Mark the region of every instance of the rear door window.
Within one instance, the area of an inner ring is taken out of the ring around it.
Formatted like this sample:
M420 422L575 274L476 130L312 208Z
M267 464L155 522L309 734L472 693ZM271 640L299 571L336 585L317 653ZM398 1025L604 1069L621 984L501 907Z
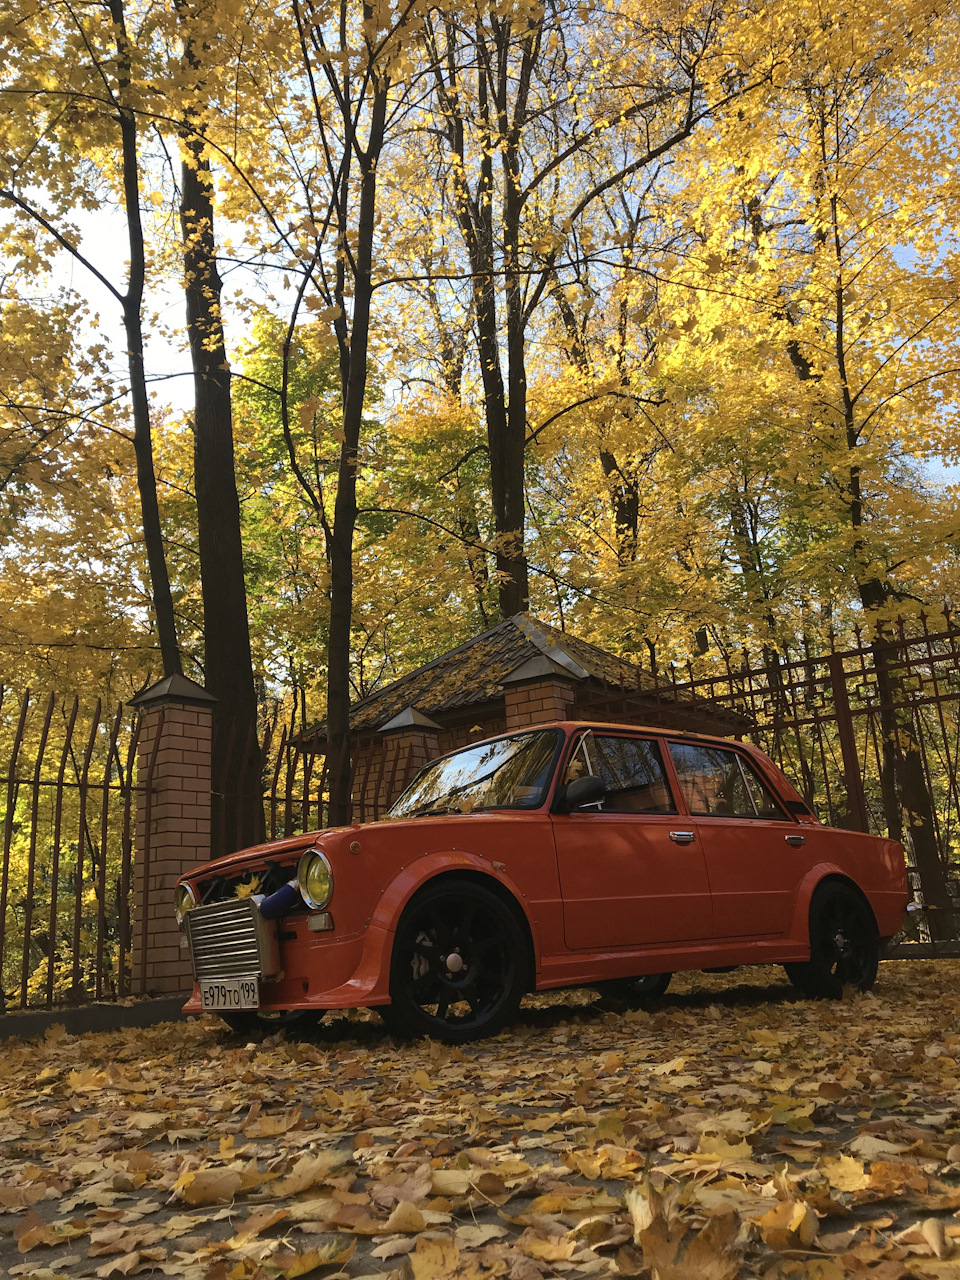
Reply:
M791 821L752 766L739 752L702 744L670 742L669 748L682 793L691 814L695 816L726 816Z

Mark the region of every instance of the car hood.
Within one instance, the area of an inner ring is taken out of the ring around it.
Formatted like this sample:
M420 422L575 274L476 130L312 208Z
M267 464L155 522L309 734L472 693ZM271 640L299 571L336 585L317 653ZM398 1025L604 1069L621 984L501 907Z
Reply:
M199 875L207 876L213 874L235 874L253 865L261 864L266 861L295 862L298 855L316 844L319 838L362 829L362 827L341 827L322 829L285 838L264 842L203 863L184 872L181 878L191 879Z
M441 814L399 818L321 829L286 838L260 843L199 865L183 872L180 879L207 878L212 875L236 875L267 861L294 864L302 852L319 844L328 852L335 852L337 845L363 839L364 835L402 827L415 827L419 830L438 827L453 827L464 822L515 820L521 817L543 816L541 810L483 810L470 814Z

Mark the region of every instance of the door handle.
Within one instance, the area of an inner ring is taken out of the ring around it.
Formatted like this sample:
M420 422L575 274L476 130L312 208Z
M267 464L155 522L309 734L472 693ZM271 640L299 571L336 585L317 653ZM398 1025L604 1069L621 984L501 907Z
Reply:
M678 844L684 845L692 843L696 837L694 831L680 831L670 831L669 836L672 841Z
M794 847L802 847L805 843L805 836L798 834L787 834L785 838L786 843Z

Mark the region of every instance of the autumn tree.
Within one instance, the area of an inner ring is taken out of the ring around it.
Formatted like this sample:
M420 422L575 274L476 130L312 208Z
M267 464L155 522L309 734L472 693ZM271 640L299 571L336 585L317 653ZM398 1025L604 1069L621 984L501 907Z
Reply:
M354 589L354 545L358 512L357 493L360 443L367 393L378 264L375 258L380 177L391 139L410 107L410 93L418 68L422 5L416 0L401 4L396 11L344 0L330 6L295 0L294 9L303 76L308 86L319 166L303 183L306 237L295 304L291 312L288 348L306 295L331 322L338 355L341 407L336 484L330 511L297 459L290 430L291 413L285 373L283 379L282 412L291 466L324 532L330 566L330 598L326 720L330 770L330 816L334 823L350 819L350 660Z
M105 288L123 315L136 470L159 646L165 674L182 670L158 509L149 406L143 359L143 302L146 274L145 240L142 220L138 115L141 87L137 82L136 51L127 30L123 0L110 0L109 6L80 14L67 4L48 9L29 5L18 23L7 27L3 34L6 74L0 92L4 104L0 196L4 206L29 224L49 247L44 255L34 255L33 265L42 272L54 251L61 250ZM74 207L92 207L95 197L72 158L80 147L109 174L120 194L126 224L129 267L125 284L120 286L83 254L69 216Z
M150 604L149 574L139 540L131 538L131 518L137 524L139 504L134 480L128 476L128 422L107 361L108 344L97 336L87 309L74 297L37 288L29 272L23 279L14 268L4 279L0 301L0 534L3 540L4 573L0 577L0 648L4 684L23 688L40 681L60 689L95 688L112 699L131 697L156 661L155 640L144 623Z
M39 119L52 115L56 128L46 134L47 160L61 166L73 152L85 158L66 186L56 174L51 188L60 202L48 229L59 247L90 267L99 281L122 303L131 376L132 415L147 546L158 597L158 627L166 672L182 669L169 650L172 606L160 532L143 355L141 320L147 265L146 238L153 234L153 267L163 266L162 242L156 240L157 225L142 214L143 186L161 184L159 199L179 194L183 244L187 329L194 372L195 409L193 419L195 462L191 483L197 506L198 549L203 601L203 679L218 701L217 777L233 776L231 805L243 812L245 838L254 840L262 830L257 735L257 708L250 651L232 443L229 366L227 362L214 225L214 191L207 131L227 66L210 52L228 20L220 5L174 5L136 14L134 34L128 33L124 8L117 2L107 11L79 16L64 8L62 43L58 48L38 27L30 35L38 49L46 36L45 55L54 57L64 86L34 84L15 67L7 93L22 105L40 102ZM79 252L77 236L54 225L74 206L94 203L96 182L115 186L125 211L131 258L130 286L125 296ZM183 149L179 189L163 191L164 170L142 156L139 139L146 132L165 148L172 135ZM17 181L46 179L35 148ZM82 87L68 74L70 56L89 62ZM27 206L35 194L20 195L20 213L44 219L44 210ZM168 46L180 44L179 66L165 57ZM232 763L221 757L232 743ZM237 743L244 761L238 769Z
M417 136L425 176L443 220L433 222L442 238L429 257L414 255L443 287L443 309L466 306L476 341L474 357L481 382L490 471L501 613L506 616L526 608L529 594L525 544L524 456L529 439L527 354L530 330L543 303L575 280L577 264L608 248L594 238L592 214L605 195L640 185L653 165L691 136L696 127L766 81L783 50L770 28L748 56L749 40L718 6L648 8L534 5L506 13L484 7L465 15L440 11L427 17L424 29L434 79L430 113ZM738 47L739 71L720 74L727 40Z

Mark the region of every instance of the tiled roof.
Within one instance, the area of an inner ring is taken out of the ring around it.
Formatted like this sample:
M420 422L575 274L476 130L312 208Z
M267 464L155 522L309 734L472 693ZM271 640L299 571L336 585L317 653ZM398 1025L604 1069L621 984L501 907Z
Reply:
M606 685L636 692L656 688L656 680L636 666L589 643L522 613L510 618L368 696L351 709L351 726L354 731L376 729L411 705L429 716L486 702L502 695L504 680L531 658L545 656L579 680L592 677Z

